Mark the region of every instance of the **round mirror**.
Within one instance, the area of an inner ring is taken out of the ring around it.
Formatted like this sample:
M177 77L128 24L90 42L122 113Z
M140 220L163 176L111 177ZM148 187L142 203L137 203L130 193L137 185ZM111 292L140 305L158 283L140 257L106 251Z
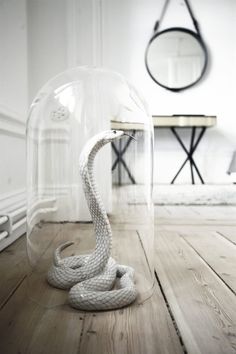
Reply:
M177 91L185 89L197 83L202 77L206 69L207 63L207 50L200 36L196 33L188 29L176 27L177 28L171 28L154 34L154 35L150 40L147 47L145 57L145 63L149 74L156 83L165 88L173 91Z

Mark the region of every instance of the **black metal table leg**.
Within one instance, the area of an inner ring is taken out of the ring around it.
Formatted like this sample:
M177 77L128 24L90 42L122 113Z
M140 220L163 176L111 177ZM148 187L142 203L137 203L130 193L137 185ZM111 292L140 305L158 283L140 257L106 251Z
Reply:
M121 140L119 140L118 149L115 143L112 143L112 148L115 153L116 157L116 159L113 164L112 169L113 172L117 165L118 169L118 184L121 185L122 183L121 166L122 164L124 169L125 169L132 184L136 184L136 182L127 165L123 157L123 156L127 150L132 140L132 137L129 137L126 142L126 143L122 149L122 145ZM132 131L132 136L135 136L135 130Z
M189 151L192 151L193 150L195 135L196 128L194 126L191 133L191 135L190 146ZM193 165L191 158L189 161L190 162L191 176L192 184L195 184L194 178Z
M121 154L119 154L118 157L118 183L120 187L121 184ZM122 143L121 138L118 143L119 143L119 151L123 150L122 149Z
M174 183L180 173L187 162L188 160L188 156L185 161L183 163L174 177L171 182L171 184L175 184Z
M197 141L193 141L195 140L196 127L192 127L190 145L189 150L187 149L182 141L175 128L173 127L172 126L171 130L174 135L185 152L187 156L187 157L174 177L171 182L171 184L173 184L187 162L189 161L190 165L191 175L192 184L196 183L195 182L194 177L194 169L197 174L202 184L204 184L204 181L195 162L193 158L193 155L204 134L206 130L206 127L200 127L200 132L196 140Z

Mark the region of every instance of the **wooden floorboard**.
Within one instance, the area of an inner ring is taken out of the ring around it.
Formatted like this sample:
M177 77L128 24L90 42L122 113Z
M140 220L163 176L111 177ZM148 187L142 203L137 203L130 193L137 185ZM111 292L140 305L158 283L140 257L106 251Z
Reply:
M0 253L0 271L1 275L0 288L0 308L2 308L11 295L13 295L18 286L19 286L26 276L28 269L29 269L26 254L26 244L24 238L20 238L15 242L7 248L7 249Z
M217 228L217 232L236 245L236 226L234 227L230 226L232 227L226 226L221 226Z
M207 353L224 354L235 353L236 347L236 300L235 296L232 292L221 280L215 273L184 240L177 233L173 232L164 231L158 233L156 251L156 271L168 302L182 337L188 353Z
M145 353L152 354L183 353L183 351L173 325L162 296L157 285L152 298L141 305L132 306L122 310L115 311L99 314L88 314L85 318L84 335L82 336L81 347L80 346L81 353L91 354L93 353L102 354L106 353L113 354L117 353L121 354L126 353L141 354Z
M194 225L198 226L205 225L214 225L236 227L236 206L180 206L176 205L176 206L170 205L172 206L155 206L155 223L159 225L185 225L183 226Z
M182 234L182 235L186 241L198 254L217 274L236 295L236 246L223 237L219 234L215 232L199 232L195 233Z
M0 347L0 353L8 354L29 353L27 354L48 353L77 353L83 326L83 315L77 311L73 311L69 306L62 306L52 309L46 309L34 302L29 300L27 296L27 282L25 281L19 288L4 307L0 313L0 330L1 334Z
M43 277L36 275L30 288L27 282L32 281L31 276L21 284L0 312L0 330L1 336L0 353L55 353L59 354L72 353L97 354L102 353L128 353L132 354L153 353L183 353L183 348L162 294L156 282L154 288L154 293L152 297L143 301L139 299L132 305L122 310L91 313L80 312L70 308L66 303L67 292L50 288ZM149 286L150 276L150 270L145 257L138 233L134 230L114 230L113 253L122 263L134 266L137 274L136 280L139 291L143 291ZM59 238L62 242L68 234L72 240L81 239L80 248L88 246L93 239L91 224L81 230L81 226L73 224L65 224L61 228L55 239L50 245L54 247ZM66 304L52 308L45 308L34 301L41 301L45 305L51 305L51 298L56 301ZM41 260L47 263L50 251L48 248ZM73 248L65 252L70 256ZM140 279L139 274L144 274ZM149 292L146 297L150 296Z
M50 353L65 354L172 354L176 353L191 354L228 354L236 352L236 299L235 295L236 271L235 249L236 245L236 206L156 206L155 226L156 230L155 262L156 278L153 296L149 300L142 302L138 301L126 308L114 311L87 313L74 310L67 305L67 292L51 288L45 281L45 275L37 273L30 287L26 277L29 267L26 261L26 241L23 237L0 253L0 270L1 276L0 299L0 354L45 354ZM146 225L145 206L129 202L130 195L119 188L114 195L114 211L110 218L114 235L113 254L120 263L134 265L136 272L136 282L139 290L145 290L150 282L150 265L144 252ZM49 224L42 226L37 230L43 252L42 257L47 268L51 258L51 251L57 244L69 239L75 241L79 251L94 247L93 228L91 224L69 224L56 224L55 240L49 242L51 233ZM64 251L64 255L72 255L78 250L72 246ZM48 308L39 305L32 297L43 301ZM51 302L56 300L60 306L50 307ZM140 278L139 273L145 275Z
M154 354L159 353L184 353L173 324L158 284L156 284L152 298L140 303L139 301L127 308L121 310L98 314L89 314L85 316L84 327L84 332L81 343L81 352L86 354L95 353L99 354L108 353L114 354L119 353L141 354L146 353ZM151 282L148 266L144 255L136 232L132 231L116 231L114 235L114 251L118 260L123 264L132 265L135 269L137 274L143 274L146 281L137 279L137 286L138 290L143 292L148 285L148 278Z

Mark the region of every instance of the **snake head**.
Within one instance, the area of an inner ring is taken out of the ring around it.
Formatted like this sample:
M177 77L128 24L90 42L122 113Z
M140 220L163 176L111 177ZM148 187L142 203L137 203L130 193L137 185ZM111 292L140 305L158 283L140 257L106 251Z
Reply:
M134 137L121 130L108 130L110 131L106 131L105 134L104 139L108 141L109 142L111 142L117 139L119 139L123 137L124 136L128 136L134 139L135 141L136 139Z

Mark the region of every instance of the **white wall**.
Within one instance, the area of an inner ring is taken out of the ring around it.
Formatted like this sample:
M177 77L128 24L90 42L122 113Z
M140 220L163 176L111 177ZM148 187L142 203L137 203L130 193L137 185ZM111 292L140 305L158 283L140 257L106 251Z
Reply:
M25 128L26 114L28 107L28 90L27 83L28 79L27 72L27 31L26 8L26 0L0 0L0 41L1 45L0 68L0 169L0 210L2 200L10 194L14 196L21 190L25 188Z
M67 33L67 2L64 0L27 0L28 26L28 54L29 86L29 98L31 102L38 91L49 79L67 68L67 42L68 38Z
M196 160L207 183L222 183L231 181L226 173L235 145L236 138L235 119L236 115L235 98L236 91L235 86L236 71L235 67L236 45L235 39L236 31L236 5L234 0L206 0L190 1L195 15L199 22L201 30L209 51L209 65L207 73L202 81L191 89L178 93L170 92L156 85L148 75L144 66L144 52L148 41L152 34L154 23L159 17L164 1L152 0L145 1L141 0L102 0L102 64L123 74L141 90L149 103L152 114L161 115L184 114L194 114L217 115L218 121L217 128L209 129L196 154ZM155 181L164 182L169 182L175 173L185 157L178 144L172 136L170 131L160 130L156 132L156 147L157 153L155 157L156 164ZM192 24L182 0L171 0L162 28L170 26L186 26L193 29ZM178 181L189 182L190 171L186 169ZM183 131L182 134L187 137L187 133Z
M101 13L102 9L100 0L27 0L28 22L28 52L29 74L29 90L30 102L32 100L40 88L52 77L68 68L84 65L97 66L101 65L102 46L101 45Z
M209 129L196 154L196 159L206 182L215 183L229 182L229 178L226 173L235 144L236 133L235 126L236 109L234 104L236 69L236 44L235 40L236 30L236 2L232 0L205 0L191 1L195 16L199 21L203 36L208 46L210 61L208 73L200 83L191 89L178 93L169 92L156 85L149 77L144 66L144 52L155 22L159 16L164 1L157 0L0 0L0 40L2 47L0 62L0 119L1 149L3 153L0 158L1 166L0 194L24 188L25 184L25 145L24 138L25 124L29 103L43 84L51 77L71 66L88 64L106 66L123 74L142 91L151 107L151 112L158 115L185 113L215 114L218 118L217 128ZM156 135L156 163L155 181L169 182L184 157L184 154L168 130L157 130ZM192 25L182 0L171 0L163 27L170 25ZM189 172L187 168L179 182L189 182Z

